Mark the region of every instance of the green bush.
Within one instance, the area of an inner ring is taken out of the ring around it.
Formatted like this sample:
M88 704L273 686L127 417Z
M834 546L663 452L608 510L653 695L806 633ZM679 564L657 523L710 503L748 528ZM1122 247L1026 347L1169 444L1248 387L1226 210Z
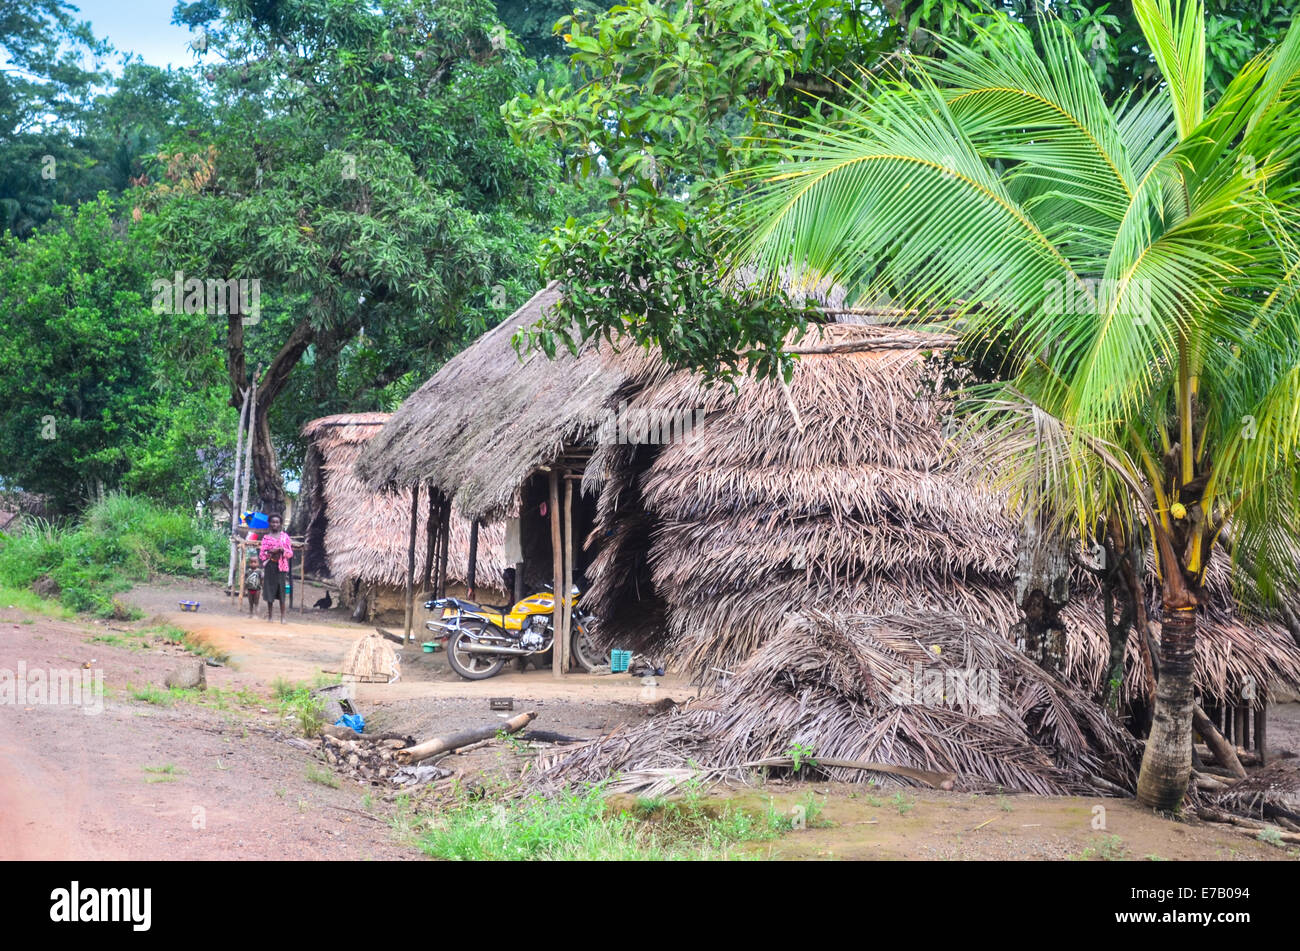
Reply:
M58 599L68 609L105 616L125 616L126 608L114 597L137 583L162 575L203 576L217 581L222 576L228 542L220 533L198 524L188 513L170 510L143 498L112 493L86 510L80 521L63 527L40 520L30 521L14 536L0 534L0 585L25 589L46 575L59 587ZM205 568L195 568L196 546L204 548Z

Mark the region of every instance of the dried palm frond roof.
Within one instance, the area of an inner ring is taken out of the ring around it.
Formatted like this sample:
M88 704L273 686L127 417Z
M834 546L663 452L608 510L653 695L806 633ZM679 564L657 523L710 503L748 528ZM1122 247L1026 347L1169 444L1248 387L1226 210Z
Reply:
M315 504L324 505L326 558L330 572L337 579L351 578L388 586L404 586L407 572L411 500L410 488L393 491L372 490L356 475L355 462L368 442L378 434L391 416L386 413L335 414L306 423L302 433L309 443L308 466L318 466L319 494ZM504 567L504 526L499 523L480 524L476 563L476 583L498 586ZM470 521L454 513L449 528L448 578L464 584L468 569ZM417 575L422 570L426 542L427 504L420 504L417 528Z
M618 620L604 629L643 649L658 649L705 682L743 662L771 638L777 620L787 611L819 609L887 616L945 612L1007 637L1021 616L1013 594L1018 531L1002 497L944 439L941 420L949 407L934 395L938 365L925 365L924 353L951 345L950 337L899 328L837 324L815 329L792 345L802 355L788 384L748 380L737 389L705 386L691 373L659 371L633 378L614 396L633 412L703 410L691 437L657 447L602 443L588 462L584 487L599 494L595 532L604 544L589 570L587 602L599 617ZM1282 626L1238 615L1225 584L1216 584L1197 649L1196 683L1211 698L1231 696L1250 683L1261 700L1275 683L1300 684L1300 651ZM1089 690L1099 690L1106 675L1109 647L1095 581L1079 571L1067 610L1067 677ZM650 589L666 606L667 632L629 629ZM1137 640L1133 636L1121 696L1126 701L1146 695Z
M657 784L666 771L690 770L743 777L750 764L802 748L811 772L837 780L913 786L916 780L897 773L816 764L817 759L855 761L956 775L956 788L977 791L999 787L1042 794L1113 793L1134 788L1137 742L1078 689L1042 670L1002 637L948 615L923 614L889 618L811 611L787 614L772 638L709 697L613 732L579 749L540 759L530 782L541 789L622 776L621 790Z
M456 507L468 517L495 517L510 509L518 488L534 470L558 457L566 445L579 443L594 429L611 393L623 382L627 367L645 360L638 352L619 354L590 342L576 357L563 350L552 360L534 350L520 357L511 340L516 330L537 320L555 306L562 292L555 282L537 293L513 315L458 354L402 404L380 434L366 448L359 461L358 472L370 486L409 485L428 480L453 496Z

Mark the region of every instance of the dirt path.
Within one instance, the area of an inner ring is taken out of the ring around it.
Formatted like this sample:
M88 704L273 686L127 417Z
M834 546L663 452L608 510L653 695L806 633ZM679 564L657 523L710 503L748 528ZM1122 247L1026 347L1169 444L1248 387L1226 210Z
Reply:
M161 586L133 591L133 600L151 616L141 623L50 620L0 606L0 671L66 670L102 672L105 694L101 712L89 716L75 705L42 703L0 706L0 858L61 859L342 859L419 857L417 852L397 841L387 820L394 810L380 799L385 792L342 779L336 789L309 777L330 777L309 751L289 744L291 725L282 722L269 690L275 678L306 682L323 669L335 668L348 645L369 629L334 620L269 624L215 608L211 598L198 615L174 609L176 599L190 596L190 587ZM592 737L645 713L651 699L633 678L588 678L599 683L557 683L546 670L506 674L482 684L467 684L447 668L442 656L417 654L409 649L401 683L360 686L358 700L371 728L428 736L496 721L485 698L504 695L540 712L537 728L578 737ZM177 663L194 659L182 648L155 642L144 649L122 646L140 627L166 620L231 653L229 666L209 667L203 704L180 702L164 706L139 700L137 692L158 685ZM465 766L491 765L490 753L481 753Z
M0 858L64 859L405 858L413 853L395 842L379 807L371 820L345 810L365 811L358 787L331 788L308 779L309 755L286 744L272 707L256 707L246 716L186 703L167 707L132 700L131 689L158 681L178 659L174 650L130 650L88 640L96 634L77 625L22 617L1 609L0 669L79 669L84 662L104 673L105 695L101 712L87 715L79 705L36 702L0 708ZM237 690L237 674L211 667L210 685Z

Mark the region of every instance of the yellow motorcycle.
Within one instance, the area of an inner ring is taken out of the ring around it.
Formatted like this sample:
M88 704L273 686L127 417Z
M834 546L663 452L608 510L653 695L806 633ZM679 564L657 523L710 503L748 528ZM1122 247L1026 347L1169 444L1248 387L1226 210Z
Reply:
M424 605L427 610L440 612L440 619L426 621L426 628L440 637L446 637L448 662L455 672L468 680L483 680L496 675L510 658L540 658L552 649L555 635L553 621L555 601L550 585L545 590L529 596L513 605L486 605L456 598L430 600ZM584 670L591 672L604 661L592 637L595 618L578 606L579 590L575 585L567 602L572 606L571 655Z

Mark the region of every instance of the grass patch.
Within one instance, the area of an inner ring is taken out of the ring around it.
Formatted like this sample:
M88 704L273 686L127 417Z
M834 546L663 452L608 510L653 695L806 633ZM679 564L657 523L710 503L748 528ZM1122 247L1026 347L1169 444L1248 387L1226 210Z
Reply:
M160 706L170 707L177 699L172 690L151 684L147 684L140 687L133 687L128 685L128 694L131 699Z
M233 689L210 687L205 690L175 687L169 688L148 684L137 687L128 684L126 688L128 698L138 701L168 708L178 702L183 702L210 707L220 711L235 711L251 708L260 708L264 701L258 694L245 688Z
M450 807L416 819L413 832L417 848L434 858L468 860L714 860L748 858L738 847L744 843L772 839L799 827L820 810L820 803L786 815L770 803L765 811L757 813L714 802L688 790L682 799L639 799L626 806L607 802L599 785L565 792L551 798L536 796L510 802L466 797Z
M141 615L117 597L135 583L166 575L223 580L222 555L229 549L225 536L196 521L190 512L168 510L144 498L114 493L89 507L76 523L58 524L38 519L25 520L22 529L14 535L0 534L0 587L28 591L40 578L48 578L58 588L58 601L64 610L120 619L137 619Z
M145 782L152 783L174 782L179 775L183 775L186 771L170 763L157 766L146 766L141 768L146 773Z
M132 650L142 650L161 642L181 646L190 653L201 658L208 658L224 663L229 661L229 653L199 640L190 633L172 624L162 623L135 631L115 632L107 632L95 635L88 639L92 643L102 643L115 647Z
M130 650L145 650L150 645L137 632L127 632L121 633L111 632L96 635L89 638L89 642L106 644L118 648Z
M191 633L169 623L161 623L145 629L140 634L154 636L166 642L180 646L196 656L212 659L224 663L229 660L229 653L198 639Z
M336 775L329 769L313 765L309 765L306 772L306 776L309 781L332 788L336 789L340 787L340 782Z
M57 619L69 619L75 617L75 612L65 607L57 601L41 597L29 589L0 584L0 605Z

